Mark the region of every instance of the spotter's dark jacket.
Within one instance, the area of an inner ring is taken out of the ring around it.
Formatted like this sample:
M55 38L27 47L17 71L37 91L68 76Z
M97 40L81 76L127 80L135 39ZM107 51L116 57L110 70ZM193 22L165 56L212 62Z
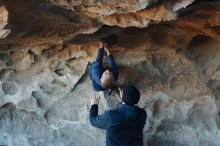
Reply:
M118 109L114 110L109 110L100 115L98 115L98 106L99 105L95 104L91 106L90 113L90 122L92 126L105 130L106 130L106 146L143 146L143 130L147 116L147 115L144 109L140 108L137 106L132 106L124 104L121 105Z

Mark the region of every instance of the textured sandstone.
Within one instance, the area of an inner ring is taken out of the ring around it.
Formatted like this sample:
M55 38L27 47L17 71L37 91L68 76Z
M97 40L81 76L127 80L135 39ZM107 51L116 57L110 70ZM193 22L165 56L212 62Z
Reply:
M64 9L64 8L56 6L50 3L40 3L39 1L31 0L6 0L2 3L7 9L10 14L8 20L8 27L10 28L11 32L7 39L5 41L8 43L27 44L54 43L52 42L60 43L64 40L71 38L71 37L80 33L91 33L99 29L101 25L96 21L89 18L83 14L79 14L79 13Z
M8 24L8 12L6 8L4 7L5 6L0 4L0 39L7 37L7 36L10 32L10 30L8 29L3 28Z
M117 35L118 43L110 49L119 67L120 74L118 84L123 85L128 83L136 85L140 89L142 97L139 106L143 107L149 115L144 130L144 146L220 146L220 35L220 2L197 2L186 8L194 0L169 0L164 2L155 0L129 1L113 1L51 0L55 5L46 1L22 0L6 0L0 5L0 23L10 29L10 34L0 42L0 145L45 146L84 146L105 145L105 132L90 126L89 121L89 110L90 106L89 97L92 91L90 81L88 77L88 63L94 60L99 44L100 38L112 34ZM100 113L106 109L114 109L119 105L113 91L112 96L101 92ZM122 27L135 26L141 28L125 28L105 26L99 27L104 24L122 26ZM6 29L2 26L0 31Z
M176 19L177 11L182 8L184 8L193 2L195 1L193 0L168 1L166 1L162 2L157 0L133 0L129 1L125 0L101 1L96 2L91 0L85 1L81 1L55 0L50 0L53 2L58 5L64 6L74 10L74 11L78 11L92 18L96 19L100 21L104 24L112 26L129 27L133 26L138 27L145 27L149 25L151 23L156 23L164 21L168 21Z

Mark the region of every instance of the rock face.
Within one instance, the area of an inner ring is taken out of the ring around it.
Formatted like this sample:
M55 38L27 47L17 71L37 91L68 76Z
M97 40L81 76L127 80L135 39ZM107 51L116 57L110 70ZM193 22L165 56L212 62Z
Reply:
M6 8L4 7L6 6L0 5L0 39L5 38L10 32L10 30L6 29L4 29L4 26L7 25L8 19L8 12Z
M114 34L118 39L117 44L110 48L118 66L120 75L117 85L134 84L141 91L141 99L138 105L145 109L148 116L144 130L144 146L220 146L220 3L215 1L169 0L163 2L155 0L129 1L87 1L53 0L49 1L19 0L1 1L0 10L0 32L7 29L8 33L0 41L0 145L45 146L101 146L105 145L105 132L92 127L89 122L89 112L90 104L89 97L92 92L91 84L88 75L88 63L94 60L99 46L100 38ZM115 109L119 105L114 92L110 95L103 93L97 93L101 95L100 107L100 113L107 109ZM123 26L128 28L115 27L111 25ZM101 26L106 24L111 26Z
M193 2L195 0L184 0L173 2L175 1L166 1L162 3L161 1L157 0L129 0L131 1L123 0L100 1L96 1L90 0L84 1L78 0L80 1L70 0L50 0L54 3L65 7L71 8L75 10L85 14L88 16L98 20L107 25L113 26L128 27L134 26L139 27L144 27L148 26L149 23L153 21L156 22L167 21L172 20L176 18L176 11L187 6Z
M23 45L26 44L30 45L33 44L40 44L45 43L43 44L49 43L51 44L55 42L60 43L65 40L70 38L75 35L82 33L91 33L95 31L100 28L101 24L95 20L91 19L83 14L80 14L54 5L50 3L42 3L38 1L32 0L3 0L2 4L7 10L9 14L7 24L8 22L7 28L9 28L11 32L5 41L8 43L15 43Z

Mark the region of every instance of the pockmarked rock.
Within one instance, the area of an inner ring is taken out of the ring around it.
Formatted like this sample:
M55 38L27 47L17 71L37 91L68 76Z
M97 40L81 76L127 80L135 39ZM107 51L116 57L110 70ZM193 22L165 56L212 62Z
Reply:
M114 58L119 70L119 77L117 81L117 86L122 87L127 84L133 84L140 90L141 96L138 106L143 107L147 114L147 118L143 133L144 146L220 146L220 140L220 18L220 1L172 0L163 1L157 0L115 0L111 1L83 0L2 0L0 6L0 38L4 36L0 41L0 145L17 146L37 146L42 145L51 146L86 146L105 145L105 132L90 125L89 117L90 103L90 96L93 91L89 77L89 64L96 59L97 52L100 46L100 40L104 37L113 36L113 44L109 49ZM114 109L120 106L115 90L112 92L96 93L101 99L99 105L99 114L108 109ZM9 29L10 33L6 35L1 35L1 30ZM102 64L106 67L106 60Z

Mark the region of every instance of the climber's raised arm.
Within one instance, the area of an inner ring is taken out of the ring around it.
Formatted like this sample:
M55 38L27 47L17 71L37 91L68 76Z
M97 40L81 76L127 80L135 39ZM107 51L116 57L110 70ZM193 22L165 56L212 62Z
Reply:
M96 62L102 64L103 56L105 44L102 42L100 45L96 59Z
M110 52L107 48L104 48L107 54L107 63L110 70L113 74L115 78L116 81L118 77L118 70L114 60L114 58Z

